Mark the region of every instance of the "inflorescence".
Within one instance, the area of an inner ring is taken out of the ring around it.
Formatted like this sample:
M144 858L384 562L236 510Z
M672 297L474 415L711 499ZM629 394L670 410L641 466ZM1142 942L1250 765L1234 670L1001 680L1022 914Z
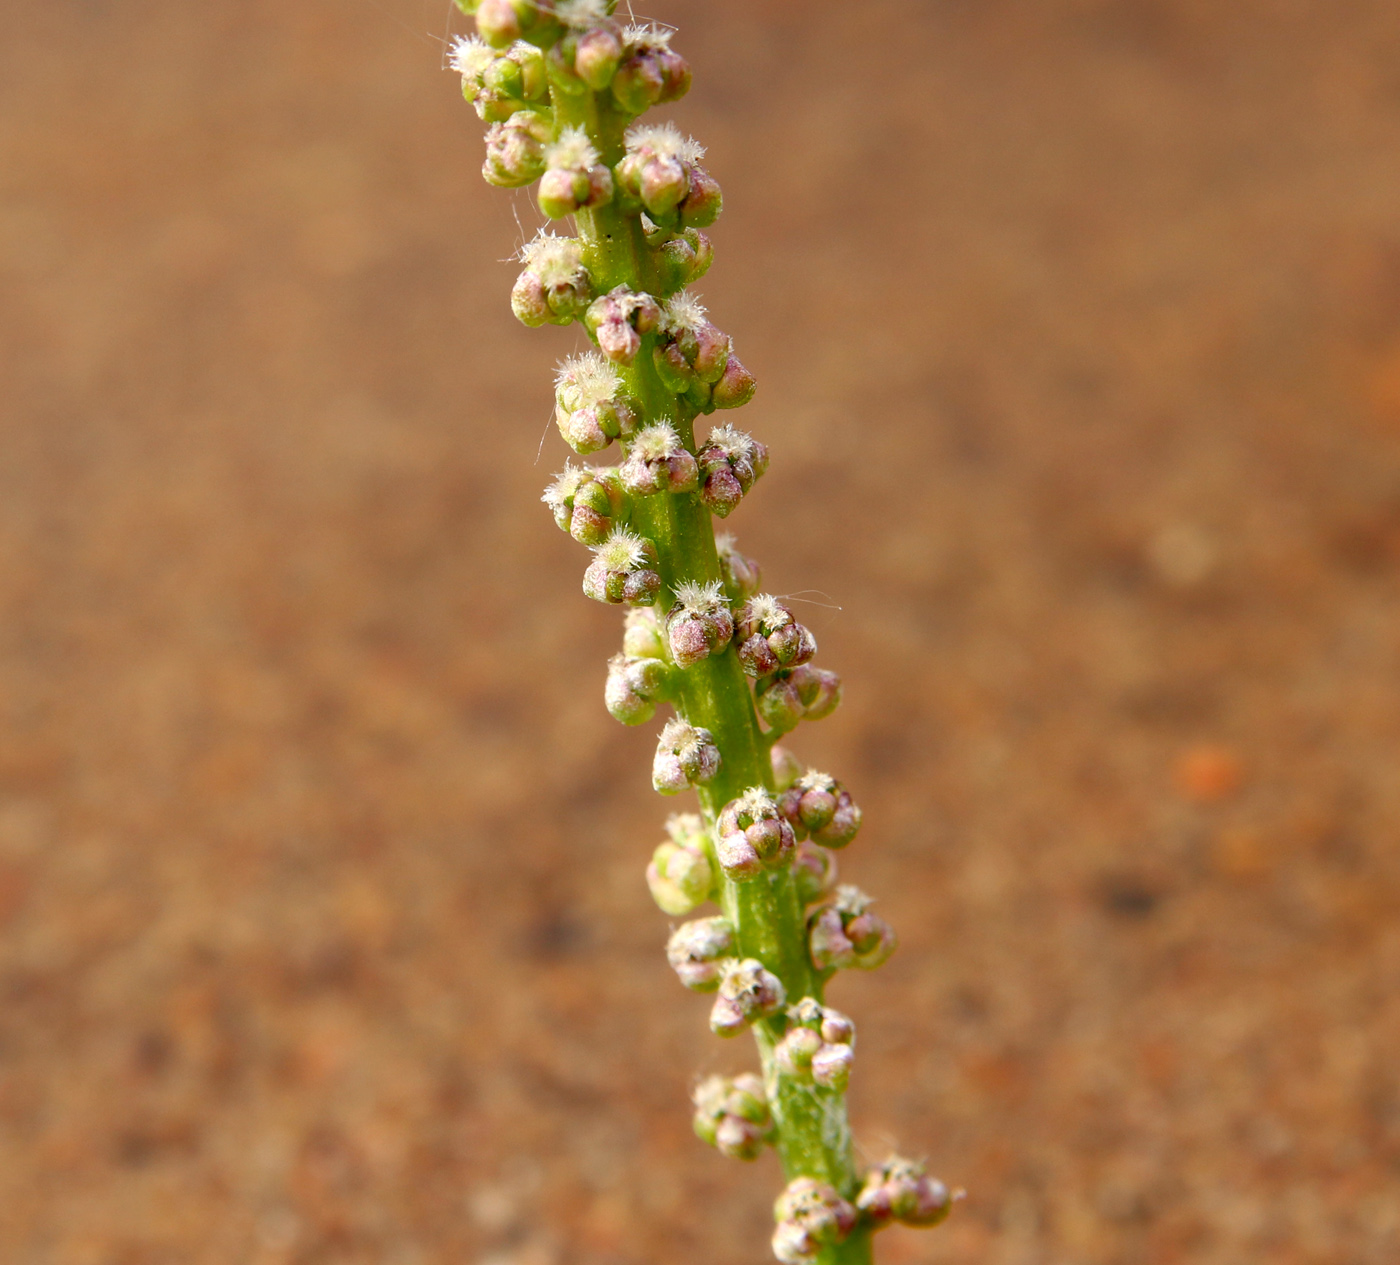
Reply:
M732 515L770 464L765 444L725 421L696 437L698 420L748 403L756 383L693 289L714 260L708 234L724 204L719 184L704 166L705 148L670 124L637 121L646 111L684 97L692 74L664 27L617 20L614 0L456 0L476 22L477 34L454 41L448 61L487 128L484 177L499 187L535 186L538 208L550 222L573 220L572 234L545 227L521 249L511 308L526 326L576 325L592 346L558 366L554 416L561 437L581 457L619 445L614 466L566 465L542 497L559 527L593 552L582 578L586 596L627 609L622 649L607 665L605 706L624 725L647 724L662 705L674 709L658 736L651 781L662 795L695 791L700 812L673 813L646 869L646 884L664 914L683 919L713 901L719 909L674 926L665 955L686 988L713 995L709 1026L723 1038L754 1030L763 1072L707 1077L693 1091L695 1132L726 1155L748 1161L776 1147L789 1182L775 1205L774 1254L787 1265L859 1265L870 1260L872 1232L894 1222L923 1227L944 1220L959 1195L925 1175L923 1164L896 1156L861 1171L846 1121L845 1092L854 1064L855 1024L823 1001L824 985L837 970L877 968L896 949L896 935L859 888L837 882L835 851L850 845L861 827L862 812L841 781L803 765L776 740L802 723L830 716L841 700L840 678L815 664L817 640L782 598L761 591L761 572L712 521Z

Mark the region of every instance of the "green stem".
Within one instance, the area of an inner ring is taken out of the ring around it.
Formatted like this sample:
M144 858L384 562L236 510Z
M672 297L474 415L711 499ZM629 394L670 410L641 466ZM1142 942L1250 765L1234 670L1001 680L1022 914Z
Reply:
M722 756L720 771L698 794L706 822L712 829L723 806L751 786L773 787L768 738L760 728L747 678L732 645L725 653L705 659L682 673L675 707L688 723L711 730ZM777 1131L777 1148L787 1177L809 1176L829 1183L851 1200L859 1187L844 1095L781 1075L773 1051L787 1024L779 1015L753 1026ZM736 929L741 955L755 958L782 980L790 1003L807 996L822 1000L822 980L809 961L804 913L791 873L784 870L738 884L722 876L721 909ZM722 578L711 516L696 493L641 497L632 509L631 525L655 544L664 590L657 607L664 610L682 581L711 582ZM602 293L620 284L658 296L661 286L653 255L644 238L640 218L609 205L576 216L591 274ZM623 157L626 120L591 92L567 93L552 92L558 125L585 126L604 163L614 166ZM647 335L633 367L625 373L629 389L641 405L647 423L669 419L689 449L694 451L693 416L660 381L652 360L653 335ZM860 1228L840 1244L826 1249L819 1258L823 1265L866 1265L871 1259L871 1234Z

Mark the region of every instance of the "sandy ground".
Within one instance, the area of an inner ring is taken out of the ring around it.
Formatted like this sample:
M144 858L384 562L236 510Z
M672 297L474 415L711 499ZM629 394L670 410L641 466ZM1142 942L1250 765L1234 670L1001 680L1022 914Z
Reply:
M657 0L697 73L674 118L705 141L728 202L704 296L761 383L742 420L772 446L772 471L731 522L777 591L801 593L848 703L792 745L857 791L868 825L842 863L903 933L895 961L832 990L862 1025L852 1113L871 1157L899 1144L971 1195L945 1230L885 1235L881 1260L959 1265L1378 1265L1400 1259L1400 883L1395 840L1400 818L1400 11L1383 0L915 0L854 4ZM440 68L446 1L54 0L7 7L0 73L0 1254L11 1265L573 1265L762 1262L777 1166L728 1163L691 1138L685 1094L696 1072L750 1067L747 1043L719 1044L660 957L666 929L641 880L664 810L646 786L651 733L615 726L600 703L617 617L578 595L581 555L536 502L564 449L548 425L550 369L577 335L521 330L505 305L528 201L481 184L479 124Z

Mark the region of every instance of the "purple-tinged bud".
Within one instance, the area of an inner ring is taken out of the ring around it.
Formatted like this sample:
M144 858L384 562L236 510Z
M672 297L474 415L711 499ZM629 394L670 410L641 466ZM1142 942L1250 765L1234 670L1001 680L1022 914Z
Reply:
M707 320L705 307L688 291L681 291L666 302L660 325L661 332L653 356L659 374L669 390L678 395L683 395L697 408L707 411L714 383L721 379L730 354L730 338Z
M765 1145L772 1141L774 1133L773 1123L762 1080L751 1072L736 1077L710 1076L696 1086L692 1098L695 1107L694 1128L697 1136L731 1158L750 1160L757 1158Z
M503 122L519 110L544 105L548 87L543 57L538 48L523 42L516 43L502 56L477 37L457 37L449 55L449 66L461 75L463 95L474 107L481 118L489 123Z
M635 435L626 458L619 467L619 474L624 487L634 495L645 496L663 492L681 493L694 490L698 483L698 467L694 456L684 446L676 432L668 423L661 422L647 427Z
M711 992L719 988L726 971L736 965L733 957L735 938L733 926L720 915L685 922L670 935L666 951L668 961L684 985L694 991Z
M791 824L798 839L806 838L809 834L818 843L830 848L840 848L849 844L859 830L863 814L843 786L829 775L809 769L797 782L781 795L779 803L780 810Z
M719 381L713 386L709 405L715 409L726 409L739 407L749 402L756 390L756 381L736 356L731 353Z
M581 543L591 546L601 544L612 529L626 516L627 501L613 470L584 466L576 467L566 462L565 468L540 498L550 509L558 526L569 533Z
M666 723L659 737L653 765L653 787L661 794L676 794L695 785L708 783L716 775L721 763L721 755L709 729L694 727L678 717Z
M809 918L809 950L814 967L823 973L850 968L873 969L886 962L898 946L897 937L890 925L871 911L872 899L852 885L840 885L829 903L812 912Z
M703 826L699 817L692 814L672 815L666 826L673 837L657 847L645 873L652 897L663 912L675 916L688 914L711 897L714 889L714 871L704 847Z
M659 702L665 699L671 671L661 659L636 657L620 654L610 659L605 686L605 705L612 716L623 724L635 726L651 719Z
M624 30L624 57L611 83L614 99L625 113L638 115L654 105L680 99L690 88L691 72L686 62L669 48L671 32L654 26L631 25Z
M728 646L733 634L733 619L721 583L717 581L706 585L684 582L676 588L677 601L666 616L666 628L672 658L678 667L687 668L714 654L722 653Z
M599 161L599 156L582 127L568 126L561 131L559 139L543 149L546 170L542 176L537 198L541 211L551 218L559 218L585 208L593 208L612 200L613 184L611 173Z
M563 438L579 453L591 453L605 447L618 437L627 438L636 432L637 413L631 401L622 390L619 375L614 365L596 352L590 351L563 361L556 376L556 423Z
M762 787L751 787L739 797L725 805L718 816L716 854L722 869L734 881L750 880L766 870L780 870L791 864L795 850L795 840L790 826L782 817L772 796Z
M877 1230L895 1221L914 1227L936 1226L948 1217L954 1203L963 1197L963 1191L949 1192L943 1182L927 1177L924 1164L893 1155L885 1162L870 1169L856 1202L859 1210Z
M693 183L702 180L713 183L698 165L705 148L670 124L634 124L626 133L626 153L615 169L624 204L634 207L640 204L655 223L675 226L678 218L676 209L689 200Z
M732 599L737 601L745 599L755 594L761 586L761 569L757 561L744 555L738 550L734 536L726 532L717 534L715 542L725 586Z
M775 744L770 749L770 760L775 788L779 792L784 792L796 783L804 771L802 764L788 748Z
M812 1059L824 1044L819 1033L804 1027L795 1027L790 1030L778 1044L775 1050L775 1056L779 1067L787 1076L810 1081Z
M803 708L803 718L810 721L824 719L835 711L841 700L841 678L833 671L816 668L809 664L804 664L792 670L791 678L797 689Z
M687 195L679 207L681 223L687 227L704 228L713 224L722 211L723 200L721 189L717 181L704 169L697 167L691 172Z
M760 719L775 733L782 734L794 729L803 717L804 710L796 683L791 681L791 671L781 671L759 679L755 689L755 706Z
M831 1186L810 1177L800 1177L792 1180L775 1204L774 1215L778 1225L771 1242L776 1257L785 1265L810 1265L826 1247L842 1242L857 1224L857 1210Z
M782 668L790 668L808 662L816 652L816 642L810 631L797 621L790 609L778 599L769 594L759 594L747 600L737 613L735 634L740 660L746 672L752 677L764 677Z
M713 429L704 448L696 455L702 477L701 500L720 518L727 517L768 467L768 452L766 446L734 427L723 426Z
M475 15L478 32L487 43L496 48L504 48L521 38L525 31L531 29L536 23L538 5L535 0L479 0Z
M574 70L593 91L602 91L608 87L620 63L623 52L621 37L617 29L610 24L594 28L579 35L574 56Z
M663 660L665 654L663 634L652 610L637 608L627 612L624 623L623 650L625 654L632 657Z
M520 110L502 122L492 124L486 134L487 155L483 168L483 177L493 185L510 188L527 185L539 177L545 169L545 149L552 131L551 119L547 114L533 110Z
M836 1010L824 1007L813 998L807 997L788 1010L789 1029L775 1049L776 1062L786 1075L841 1092L846 1088L853 1059L854 1026L848 1017Z
M647 606L654 602L660 587L660 577L655 569L659 563L653 542L622 528L615 528L606 540L594 549L595 557L584 573L583 592L592 599L612 604Z
M591 304L585 315L585 323L595 338L602 353L614 363L631 366L641 346L641 336L657 328L661 315L661 308L650 295L633 291L624 285L620 285Z
M524 268L516 281L511 300L514 313L526 326L537 327L545 323L566 324L583 316L594 296L592 280L582 261L582 243L576 239L562 237L543 230L518 253Z
M836 860L826 849L809 842L802 842L797 845L792 871L799 898L804 907L820 900L829 892L836 880Z
M735 1036L755 1020L774 1014L781 1009L785 1001L785 989L778 977L767 970L756 959L730 960L724 964L717 998L711 1011L710 1025L715 1034L724 1037Z
M669 294L699 279L708 271L713 259L713 248L708 236L694 229L687 229L679 235L671 236L663 230L658 230L659 265L663 279L663 290Z

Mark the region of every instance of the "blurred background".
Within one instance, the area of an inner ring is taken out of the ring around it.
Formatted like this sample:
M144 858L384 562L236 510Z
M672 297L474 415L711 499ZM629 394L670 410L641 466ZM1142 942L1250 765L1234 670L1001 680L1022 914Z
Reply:
M883 1235L882 1261L965 1265L1365 1265L1400 1258L1400 886L1394 837L1400 815L1400 12L1384 0L881 0L861 4L654 0L697 76L671 117L704 141L728 202L703 294L761 384L741 421L772 446L773 468L731 523L776 592L799 592L848 702L790 745L856 791L868 824L841 862L904 937L890 965L832 986L862 1030L851 1108L868 1156L898 1145L971 1194L944 1230ZM764 1261L777 1165L727 1162L691 1137L686 1093L696 1073L753 1067L750 1044L716 1042L660 955L667 929L641 878L666 810L647 785L654 726L624 731L601 707L618 618L577 591L584 556L536 501L565 451L550 427L550 370L578 335L524 330L509 315L510 255L538 221L529 199L481 183L481 126L441 66L448 0L56 0L6 6L0 91L0 1257L17 1265L580 1265Z

